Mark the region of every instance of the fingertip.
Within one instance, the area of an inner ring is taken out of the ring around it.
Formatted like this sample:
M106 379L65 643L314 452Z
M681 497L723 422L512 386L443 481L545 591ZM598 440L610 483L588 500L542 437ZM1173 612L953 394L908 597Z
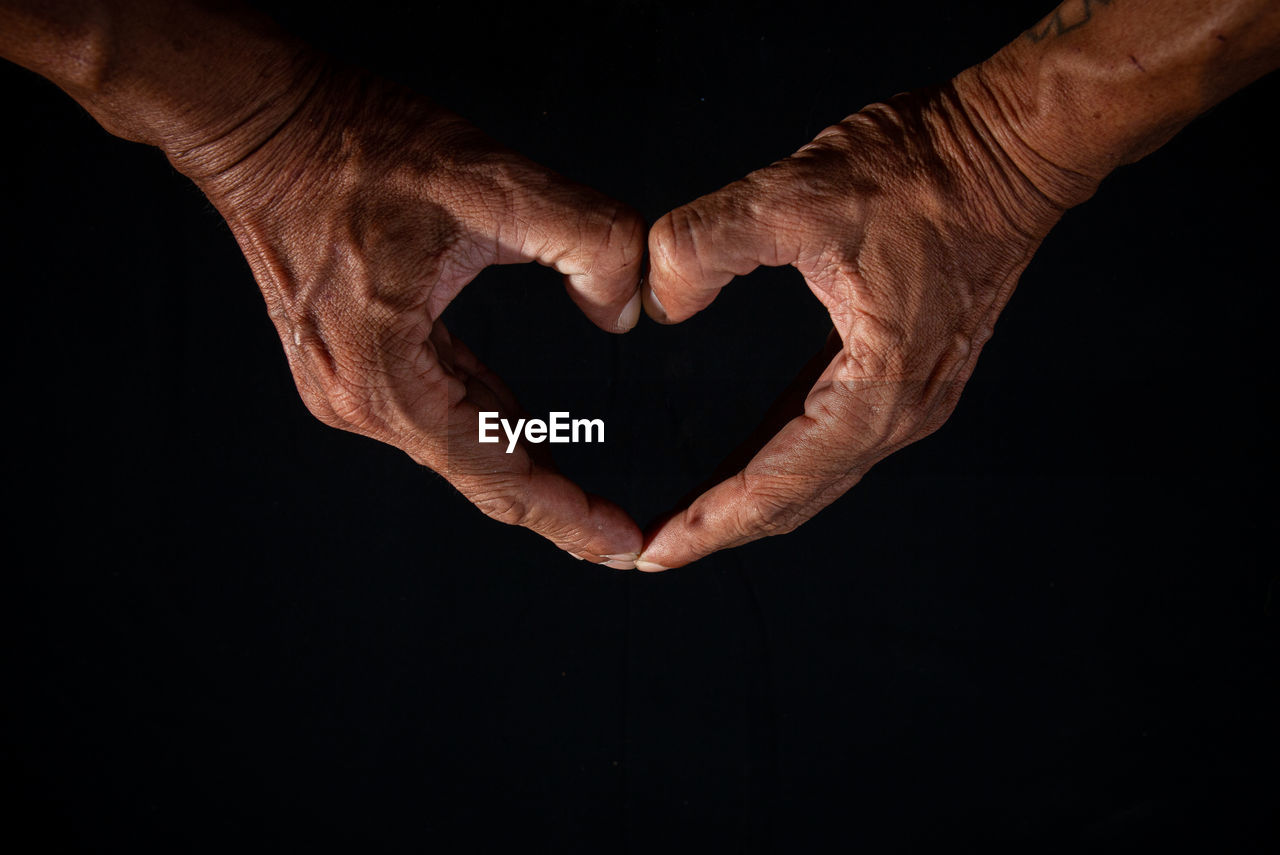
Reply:
M645 533L644 544L637 557L636 569L646 573L655 573L677 568L697 560L703 556L692 551L688 539L688 532L684 517L684 512L671 512L654 522Z
M641 289L644 312L654 321L662 324L669 324L673 323L667 314L665 308L650 284L646 281Z
M630 331L638 321L642 306L638 284L638 275L632 274L624 278L606 279L583 273L569 273L564 278L565 289L573 302L590 322L602 331L612 334L621 334Z
M564 251L552 258L541 259L565 275L565 286L570 296L592 323L604 331L616 334L628 332L638 323L642 308L639 286L645 256L647 225L640 215L625 205L597 201L595 205L580 213L570 226L558 234L558 246Z
M541 536L572 557L597 563L609 561L630 561L632 566L643 544L643 533L638 525L624 509L607 499L588 493L558 472L528 459L528 449L521 448L521 459L507 460L490 458L491 464L530 467L526 473L495 476L491 471L465 479L458 487L487 514L501 522L519 525Z
M626 570L635 569L638 556L636 552L597 554L581 554L575 551L565 550L566 554L578 561L586 560L590 563L606 567L611 569Z
M628 301L619 315L614 326L614 331L621 334L628 332L636 326L639 320L642 306L642 295L639 287Z
M588 510L578 529L577 543L572 546L573 550L595 563L620 562L629 566L616 568L630 570L643 545L643 534L635 521L619 506L608 500L593 494L587 494Z
M681 323L706 308L738 273L754 268L752 263L743 271L737 271L733 260L740 249L725 241L723 225L712 212L707 211L708 203L700 200L671 211L658 220L650 230L648 242L650 268L647 283L645 303L646 312L657 322L667 324Z
M684 318L673 318L669 305L674 309L680 309L679 294L669 290L674 282L689 282L689 277L681 275L680 271L690 260L690 253L682 248L676 230L677 216L684 223L689 219L681 214L682 208L663 215L651 228L648 237L648 260L645 280L641 287L644 310L651 319L662 324L673 324ZM668 294L668 300L664 302L659 295L660 291Z

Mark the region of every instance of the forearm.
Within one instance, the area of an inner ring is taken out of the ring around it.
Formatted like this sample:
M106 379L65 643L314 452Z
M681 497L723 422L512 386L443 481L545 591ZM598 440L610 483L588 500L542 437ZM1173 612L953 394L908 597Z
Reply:
M1068 0L992 58L959 76L955 83L1012 160L1052 200L1065 208L1089 197L1103 178L1118 166L1135 161L1159 147L1196 116L1240 88L1280 65L1280 4L1267 0Z
M0 0L0 55L47 78L71 95L112 134L161 147L180 170L197 179L218 174L253 150L295 111L320 73L320 62L306 47L277 30L270 21L232 3L168 2L164 0Z

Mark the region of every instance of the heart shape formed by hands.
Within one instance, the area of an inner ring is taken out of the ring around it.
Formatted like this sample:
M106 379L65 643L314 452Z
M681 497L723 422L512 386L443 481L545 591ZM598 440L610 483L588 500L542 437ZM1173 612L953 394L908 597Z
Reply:
M306 406L324 423L393 444L445 477L488 516L534 530L573 555L612 567L653 571L682 566L721 549L791 530L848 490L881 458L937 429L951 412L993 325L1035 249L1067 204L1040 191L986 128L981 89L964 81L873 105L829 128L795 154L663 216L648 231L637 213L497 145L460 118L408 91L361 73L326 67L288 120L263 140L228 136L179 162L222 212L255 272ZM486 266L531 261L562 272L571 298L601 330L622 334L636 325L642 308L661 323L679 323L708 306L724 285L762 265L793 265L829 312L834 326L825 349L766 419L758 452L719 483L643 532L623 509L567 480L538 449L478 443L477 424L482 410L517 419L523 414L513 393L438 321L447 304Z

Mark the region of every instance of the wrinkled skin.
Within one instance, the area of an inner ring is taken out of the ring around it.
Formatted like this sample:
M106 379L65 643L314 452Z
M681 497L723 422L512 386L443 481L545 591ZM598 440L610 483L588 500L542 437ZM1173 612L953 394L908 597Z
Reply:
M0 2L0 54L58 84L115 135L156 146L201 187L226 218L255 271L306 405L324 422L393 444L442 474L490 516L534 529L573 554L614 567L659 570L688 563L717 550L794 528L850 488L875 461L937 429L949 415L1023 268L1063 210L1086 200L1106 174L1149 153L1222 98L1280 65L1280 5L1268 0L1108 2L1068 0L1000 52L936 89L896 97L846 119L785 160L668 214L649 232L650 276L644 306L658 321L678 322L705 308L728 281L761 265L794 265L832 315L827 347L762 423L763 446L739 471L642 535L625 513L558 476L537 445L507 456L499 443L481 446L475 437L479 410L521 415L513 395L437 321L452 298L486 265L535 261L565 273L569 292L593 323L623 333L638 319L644 228L636 214L505 149L426 100L360 73L339 68L262 17L233 3L113 0L74 3Z
M822 132L796 154L667 214L651 228L645 310L661 322L678 323L707 307L724 285L762 265L795 267L828 310L834 327L816 377L798 380L789 419L743 468L652 528L637 567L652 571L684 565L714 552L765 536L790 532L847 491L880 459L938 429L951 413L999 314L1036 249L1064 208L1036 188L995 141L978 110L952 85L875 104Z
M195 179L227 220L251 266L281 339L297 386L309 410L326 424L390 443L445 477L488 516L534 530L567 551L599 563L628 567L641 543L640 529L617 505L585 493L523 447L508 455L504 443L481 445L477 440L478 411L496 410L509 419L522 415L514 396L438 319L451 300L487 265L535 261L564 273L569 294L593 322L608 332L624 332L640 314L637 289L644 248L644 224L633 211L497 145L466 122L409 92L367 75L329 68L290 119L231 167Z

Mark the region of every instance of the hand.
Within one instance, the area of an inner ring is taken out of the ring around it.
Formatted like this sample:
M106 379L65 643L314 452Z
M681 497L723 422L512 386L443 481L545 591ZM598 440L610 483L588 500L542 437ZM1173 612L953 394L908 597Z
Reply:
M794 155L665 215L651 230L646 312L662 322L677 323L708 307L724 284L761 266L793 265L829 311L835 329L817 371L797 382L788 421L743 468L649 531L638 567L643 570L669 569L766 535L790 532L847 491L880 459L936 430L949 416L1019 276L1062 209L1025 177L994 141L972 79L935 90L901 96L870 106L825 131Z
M588 495L522 446L509 455L504 444L478 444L478 412L492 409L513 420L523 414L508 388L438 321L447 304L487 265L535 261L564 273L570 296L595 324L608 332L626 332L640 316L638 287L645 224L627 208L504 149L462 120L420 97L367 75L327 68L293 115L266 139L247 147L247 157L218 149L219 142L170 157L194 178L227 220L261 287L305 405L324 423L390 443L445 477L488 516L530 528L581 558L629 568L641 543L641 531L626 513L610 502Z

